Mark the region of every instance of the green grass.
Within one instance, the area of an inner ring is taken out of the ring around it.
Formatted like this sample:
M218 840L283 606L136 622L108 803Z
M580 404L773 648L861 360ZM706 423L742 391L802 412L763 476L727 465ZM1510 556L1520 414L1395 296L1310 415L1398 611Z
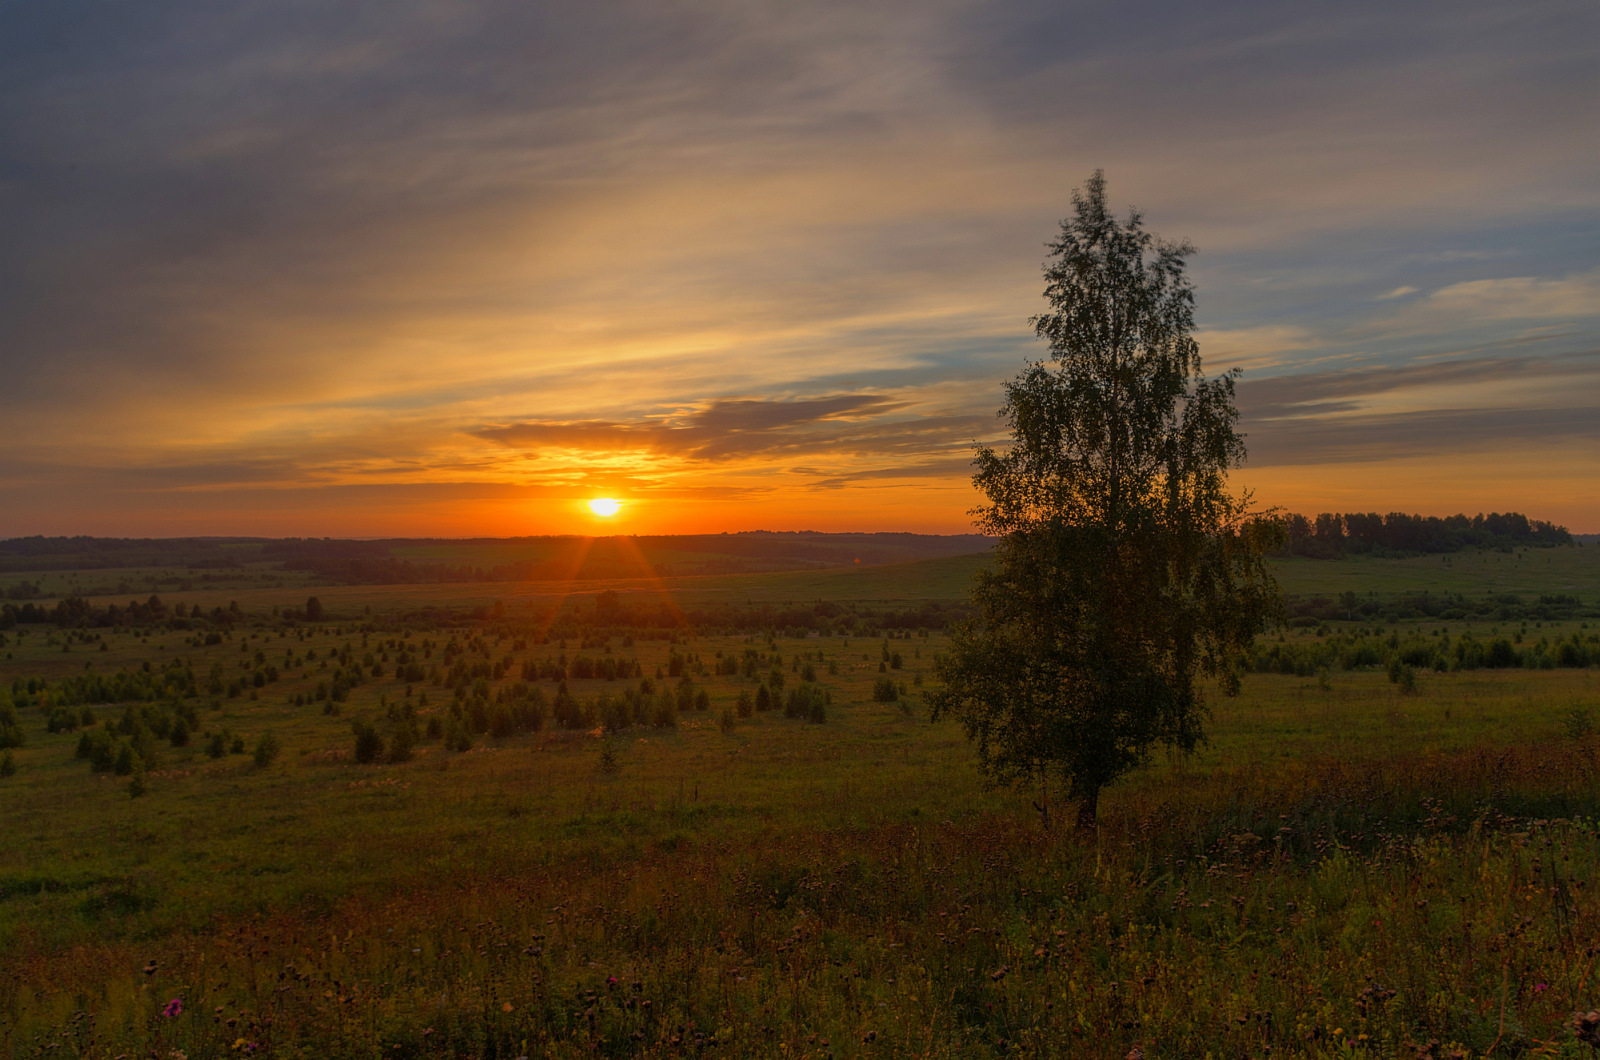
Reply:
M1558 593L1580 596L1588 604L1600 603L1600 547L1590 546L1528 549L1515 552L1473 551L1436 556L1407 557L1394 559L1363 557L1339 560L1281 559L1273 567L1286 594L1335 596L1346 591L1384 595L1412 592L1457 593L1468 596L1505 593L1533 596Z
M609 735L545 730L450 752L426 743L412 762L363 766L350 761L352 719L383 720L378 701L406 701L393 676L358 687L337 717L290 702L328 677L318 664L288 666L255 696L198 700L202 726L187 748L163 747L144 796L72 756L78 733L46 734L40 708L21 705L27 740L0 792L0 1055L371 1056L1128 1056L1409 1056L1433 1039L1466 1055L1586 1055L1564 1026L1573 1011L1595 1007L1594 940L1600 933L1600 743L1578 720L1600 724L1600 669L1425 672L1407 695L1379 669L1249 677L1242 697L1215 700L1209 746L1185 760L1162 757L1109 792L1097 841L1041 830L1030 792L985 788L959 729L927 720L916 682L944 643L939 635L888 642L902 657L907 705L871 703L882 639L778 639L789 682L795 654L812 655L835 699L822 726L761 713L723 733L717 717L753 680L706 676L712 709L680 715L678 727ZM256 626L208 648L175 633L107 633L105 652L38 628L5 647L0 678L65 676L184 658L202 678L217 664L231 677L259 650L274 661L363 641L350 620L307 637ZM953 599L980 560L964 558L855 570L675 580L671 591L688 602ZM1494 591L1541 592L1537 553L1436 575L1421 560L1326 563L1401 590L1479 592L1486 577L1522 578ZM493 586L316 588L335 612L383 614L431 603L517 602ZM770 651L764 639L610 642L652 676L672 652ZM255 738L270 729L285 746L272 766L203 753L207 731ZM1368 591L1291 563L1283 581L1296 592ZM246 609L303 602L305 589L240 591ZM1584 599L1590 549L1555 551ZM490 639L492 657L540 658L562 649ZM1594 633L1577 622L1530 624L1529 637ZM571 681L580 699L618 690L622 682ZM439 712L451 693L423 683L412 690ZM445 641L451 633L413 628L405 639Z
M49 573L33 576L5 576L11 583L25 578L40 583L47 593L79 592L102 604L159 591L165 599L211 608L235 601L249 611L302 606L308 595L316 595L332 610L348 617L437 606L476 607L502 600L512 605L544 602L611 589L647 599L667 596L687 608L722 604L808 602L823 599L904 604L963 600L976 572L989 562L986 553L875 566L761 573L549 582L486 582L388 586L313 585L299 572L270 571L263 567L203 573L172 570ZM1337 560L1279 559L1272 566L1286 595L1333 597L1347 591L1384 598L1412 592L1453 593L1471 596L1508 593L1534 597L1549 593L1576 595L1592 606L1600 602L1600 547L1589 546L1507 552L1483 551L1396 559L1359 557Z

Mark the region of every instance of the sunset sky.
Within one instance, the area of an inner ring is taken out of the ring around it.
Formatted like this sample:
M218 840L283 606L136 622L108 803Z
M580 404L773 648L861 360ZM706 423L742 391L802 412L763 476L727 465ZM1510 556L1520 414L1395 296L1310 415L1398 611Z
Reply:
M1201 349L1208 369L1244 368L1239 397L1251 460L1236 480L1287 510L1518 511L1600 533L1600 8L1590 0L1425 3L697 2L55 0L0 0L0 534L490 535L788 529L967 531L972 441L1001 439L1000 384L1043 350L1025 321L1042 308L1040 262L1075 187L1103 166L1113 202L1141 207L1153 231L1194 241ZM596 496L625 501L611 519L589 511Z

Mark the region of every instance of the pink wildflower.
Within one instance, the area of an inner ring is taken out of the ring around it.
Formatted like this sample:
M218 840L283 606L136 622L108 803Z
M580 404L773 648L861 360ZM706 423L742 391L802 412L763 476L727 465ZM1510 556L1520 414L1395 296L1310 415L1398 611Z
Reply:
M170 1018L175 1017L181 1014L183 1008L181 999L177 998L173 998L167 1003L162 1012L163 1017Z

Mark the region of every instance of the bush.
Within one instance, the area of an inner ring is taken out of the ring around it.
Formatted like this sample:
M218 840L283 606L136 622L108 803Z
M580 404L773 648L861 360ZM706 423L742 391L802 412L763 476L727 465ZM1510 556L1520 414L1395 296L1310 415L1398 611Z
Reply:
M254 765L258 768L266 768L277 758L281 751L281 745L274 733L269 730L261 735L258 740L253 755Z
M403 723L398 726L390 743L389 756L389 762L400 763L411 760L414 754L413 749L416 742L416 731L414 725L409 723Z
M17 748L24 746L25 742L24 732L13 707L8 703L0 703L0 749Z
M449 751L464 752L470 750L473 745L473 738L466 726L460 719L452 716L448 725L445 730L444 746Z
M170 742L173 747L183 747L188 744L190 736L188 726L184 719L180 717L174 723L169 735Z
M741 691L738 698L736 708L737 716L741 718L747 718L751 716L754 708L754 700L748 689Z
M16 774L16 766L14 756L12 751L8 749L0 757L0 778L8 778Z
M873 702L887 703L896 701L899 697L899 690L893 679L888 677L879 677L874 683L872 691L872 698Z
M106 772L112 770L118 754L118 743L108 729L98 728L84 733L79 742L76 755L89 761L94 772Z
M734 712L725 706L722 711L719 720L719 726L721 731L725 734L731 733L734 729L736 724Z
M354 759L359 763L368 764L378 761L384 754L384 742L381 736L373 726L364 722L358 721L353 723L352 730L355 738L354 747Z
M219 759L227 754L227 738L221 731L213 734L207 742L205 749L208 756L213 759Z

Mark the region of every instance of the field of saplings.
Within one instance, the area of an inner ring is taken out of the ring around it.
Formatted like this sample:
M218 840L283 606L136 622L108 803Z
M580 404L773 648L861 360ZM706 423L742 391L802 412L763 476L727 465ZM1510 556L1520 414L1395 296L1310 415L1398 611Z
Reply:
M1096 838L1043 829L1030 792L985 788L958 727L929 720L925 697L961 601L891 593L772 599L772 577L717 581L716 598L628 592L456 601L297 586L233 605L212 593L59 600L7 608L0 673L0 1057L314 1057L1373 1057L1592 1056L1599 1047L1600 875L1600 618L1580 591L1523 592L1475 583L1385 594L1340 586L1355 561L1310 566L1281 627L1261 638L1241 697L1212 696L1211 741L1193 757L1161 756L1105 794ZM1588 549L1549 550L1587 579Z

